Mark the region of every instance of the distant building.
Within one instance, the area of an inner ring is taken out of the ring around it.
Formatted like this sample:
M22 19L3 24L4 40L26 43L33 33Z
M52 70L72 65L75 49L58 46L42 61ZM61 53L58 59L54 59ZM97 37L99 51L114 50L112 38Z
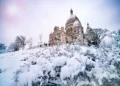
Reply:
M80 21L79 20L77 16L73 14L73 10L71 8L70 12L70 16L67 21L65 25L65 30L64 27L61 27L61 29L57 26L54 27L54 32L52 33L50 33L49 38L49 44L52 45L60 44L65 43L71 43L78 40L78 36L82 45L84 40L83 39L84 34L83 33L83 28Z
M87 30L85 34L84 34L82 25L79 19L76 15L73 14L73 10L71 8L70 12L70 16L67 20L65 26L65 28L63 27L60 28L57 26L54 27L54 31L53 32L49 34L49 45L54 45L66 43L71 43L75 42L80 44L81 45L85 45L83 44L89 45L93 44L97 45L100 41L99 42L99 37L96 31L102 31L100 30L96 30L95 28L95 32L89 25L88 23L87 26Z

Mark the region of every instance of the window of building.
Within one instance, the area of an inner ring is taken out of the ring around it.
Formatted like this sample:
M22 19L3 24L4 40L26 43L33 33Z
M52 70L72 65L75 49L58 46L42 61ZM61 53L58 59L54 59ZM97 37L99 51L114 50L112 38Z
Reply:
M76 32L76 30L73 31Z
M74 38L77 39L77 37Z
M65 42L68 43L68 41Z

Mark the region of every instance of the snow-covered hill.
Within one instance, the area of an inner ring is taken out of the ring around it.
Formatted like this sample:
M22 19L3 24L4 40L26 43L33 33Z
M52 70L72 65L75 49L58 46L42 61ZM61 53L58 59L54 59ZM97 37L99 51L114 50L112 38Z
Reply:
M40 48L33 49L20 51L7 53L3 54L0 55L0 86L115 86L119 86L120 82L120 55L119 48L117 48L115 38L114 40L114 36L109 35L105 37L109 37L107 39L112 40L107 43L104 38L101 43L99 48L93 47L82 46L75 44L68 45L68 44L56 46Z

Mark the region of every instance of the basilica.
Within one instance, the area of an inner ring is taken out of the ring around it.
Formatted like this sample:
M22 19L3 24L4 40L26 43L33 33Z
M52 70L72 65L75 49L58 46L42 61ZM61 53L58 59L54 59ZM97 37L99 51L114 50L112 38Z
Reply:
M80 45L88 44L89 42L89 44L93 42L96 42L94 43L98 42L98 40L94 41L94 39L98 39L98 37L90 27L88 23L87 26L87 33L84 34L84 31L81 23L79 19L76 15L73 14L73 10L71 8L70 12L70 16L66 22L65 27L66 28L62 27L61 28L57 26L54 27L54 31L53 32L49 34L49 45L54 45L68 43L72 43L79 42ZM88 34L90 33L90 36ZM93 32L91 33L89 32ZM92 36L93 35L95 36Z

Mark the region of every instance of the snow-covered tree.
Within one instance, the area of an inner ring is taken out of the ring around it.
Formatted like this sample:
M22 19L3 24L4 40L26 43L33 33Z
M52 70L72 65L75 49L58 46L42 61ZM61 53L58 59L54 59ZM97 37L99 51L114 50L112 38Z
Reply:
M0 54L6 52L6 48L5 44L1 43L0 44Z
M14 42L10 44L8 48L8 51L11 51L9 52L14 51L18 51L19 49L19 44L18 44L15 42Z
M20 46L18 47L24 49L25 45L25 40L26 40L25 36L17 36L15 40L15 42Z
M32 38L29 38L26 42L27 45L28 43L28 49L32 48Z
M42 32L39 36L39 46L42 46Z
M8 51L17 51L22 48L23 50L26 44L26 38L23 36L17 36L15 40L15 42L11 43L8 49Z
M6 48L5 44L1 43L0 44L0 50L1 50Z
M99 45L100 41L100 39L98 35L98 33L97 35L89 25L88 23L87 25L87 30L85 34L85 39L87 43L89 46L92 45Z

